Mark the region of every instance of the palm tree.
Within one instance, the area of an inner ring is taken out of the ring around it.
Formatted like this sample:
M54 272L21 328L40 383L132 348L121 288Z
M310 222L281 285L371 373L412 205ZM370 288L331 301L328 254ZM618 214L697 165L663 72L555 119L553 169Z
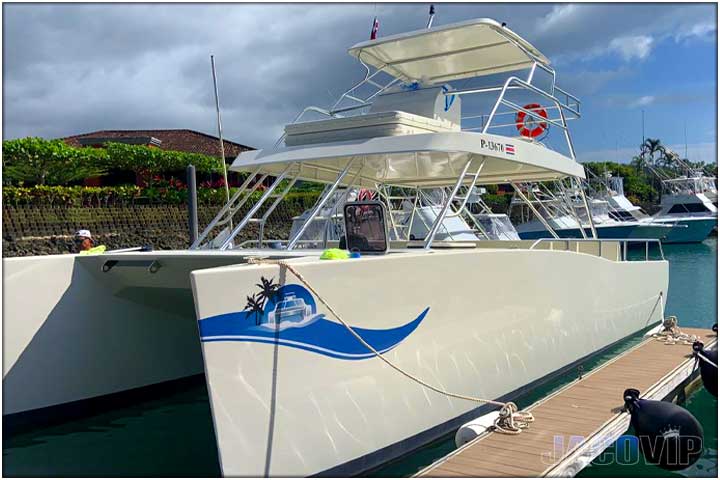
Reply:
M257 287L261 289L261 291L259 294L259 299L265 304L278 290L281 285L273 283L274 279L273 277L268 281L265 277L261 277L261 284L256 284Z
M643 157L641 156L634 156L631 161L630 163L635 169L638 173L643 171L645 167L645 161Z
M244 310L249 310L251 314L255 316L256 325L260 324L261 315L263 311L264 302L262 301L261 297L256 294L251 295L253 296L247 296L247 302Z
M655 155L659 153L660 155L664 155L665 151L665 147L662 145L660 140L658 139L647 138L641 147L641 155L644 159L645 154L649 155L651 162L655 162Z
M666 168L675 169L676 163L679 157L674 151L667 149L662 152L662 156L658 159L662 161L662 166Z

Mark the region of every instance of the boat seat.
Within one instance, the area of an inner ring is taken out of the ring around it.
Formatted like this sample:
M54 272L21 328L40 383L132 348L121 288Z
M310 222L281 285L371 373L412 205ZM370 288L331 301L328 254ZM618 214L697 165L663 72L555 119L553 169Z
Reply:
M400 111L384 111L349 117L327 119L323 120L290 124L285 127L285 146L295 146L346 141L377 137L443 132L460 131L460 126L447 120L432 118Z

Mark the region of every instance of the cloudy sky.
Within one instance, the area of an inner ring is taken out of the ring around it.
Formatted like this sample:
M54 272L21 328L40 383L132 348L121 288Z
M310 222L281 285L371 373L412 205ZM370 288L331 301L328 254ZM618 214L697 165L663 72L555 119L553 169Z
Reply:
M216 56L225 136L231 140L261 148L272 144L283 128L303 107L313 104L324 107L362 75L362 68L345 52L348 47L368 38L373 16L379 17L381 36L425 27L428 4L156 4L3 4L3 139L31 136L51 138L103 129L187 128L214 133L215 117L209 54ZM436 4L435 26L482 16L505 22L549 57L558 73L558 85L582 98L583 118L572 124L576 147L580 160L627 160L641 140L641 109L645 111L645 136L658 137L684 154L685 130L691 160L716 161L717 55L717 14L715 5L703 4Z

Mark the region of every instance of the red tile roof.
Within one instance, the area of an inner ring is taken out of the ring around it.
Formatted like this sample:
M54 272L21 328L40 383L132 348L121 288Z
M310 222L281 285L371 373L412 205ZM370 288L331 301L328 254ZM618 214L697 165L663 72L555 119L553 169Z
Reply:
M212 156L220 157L219 137L188 129L161 129L159 130L103 130L62 138L69 145L77 147L82 146L80 139L97 138L107 142L107 139L116 138L136 139L140 137L154 138L160 140L159 149L196 153ZM227 160L233 159L241 152L255 148L224 139L225 156Z

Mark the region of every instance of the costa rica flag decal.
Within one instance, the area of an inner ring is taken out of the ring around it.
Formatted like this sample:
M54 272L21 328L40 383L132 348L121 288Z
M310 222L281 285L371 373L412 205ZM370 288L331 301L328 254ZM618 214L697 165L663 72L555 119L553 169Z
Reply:
M510 155L514 155L515 153L515 148L513 145L509 144L505 144L505 152Z

